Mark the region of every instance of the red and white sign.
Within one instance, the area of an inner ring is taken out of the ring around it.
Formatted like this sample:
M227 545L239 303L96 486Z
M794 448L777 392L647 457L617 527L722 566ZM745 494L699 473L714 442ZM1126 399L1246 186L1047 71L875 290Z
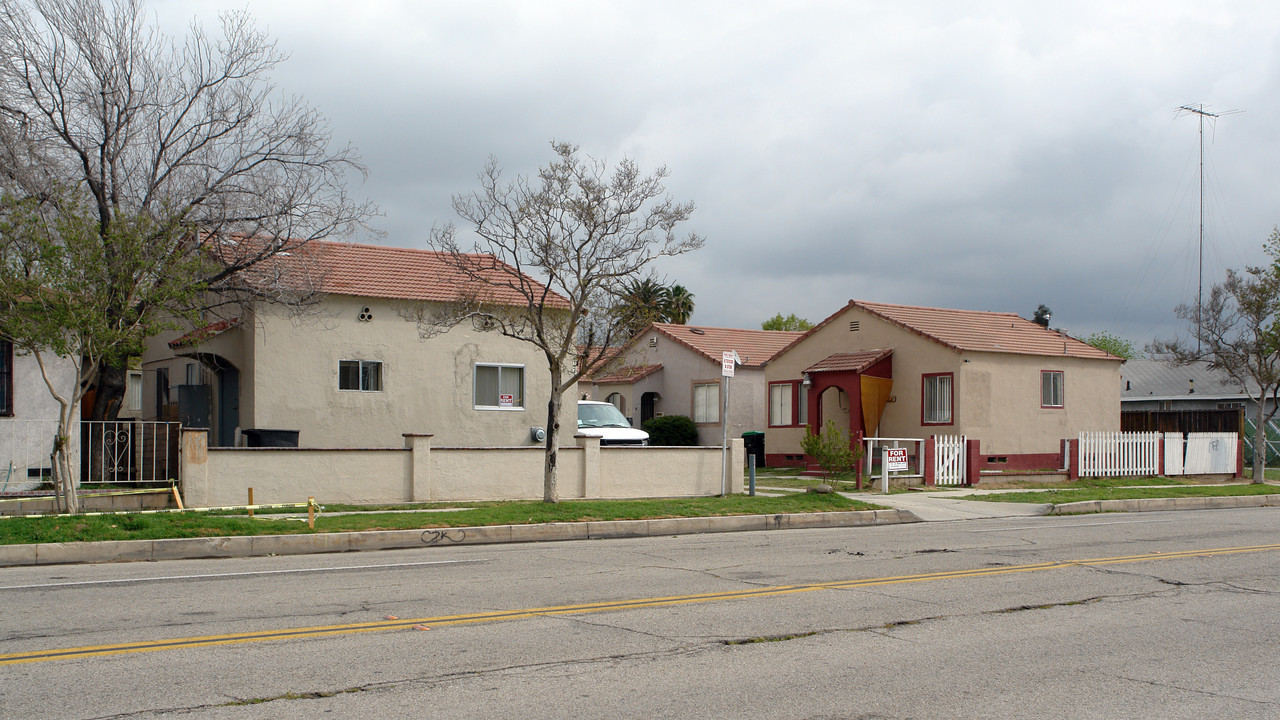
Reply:
M514 395L510 394L499 394L499 407L506 408L510 408L514 407Z
M892 472L908 470L907 448L884 448L884 468L888 471Z
M734 377L735 367L735 363L737 359L737 355L735 351L723 351L722 356L722 377Z

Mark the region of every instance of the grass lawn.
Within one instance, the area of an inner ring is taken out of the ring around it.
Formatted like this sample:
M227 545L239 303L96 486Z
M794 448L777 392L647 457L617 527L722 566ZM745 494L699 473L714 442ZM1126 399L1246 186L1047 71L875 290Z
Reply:
M837 495L798 494L779 497L744 496L618 501L566 501L556 504L537 502L469 503L456 512L426 512L450 505L386 506L328 506L327 512L361 511L351 515L320 515L312 532L305 522L262 513L255 517L195 512L180 513L24 518L0 518L0 544L292 534L370 530L382 530L543 523L840 511L876 509L875 505L847 499ZM378 512L390 509L419 509L425 512Z
M1280 487L1273 485L1216 485L1175 485L1160 487L1083 487L1079 488L966 496L962 499L993 502L1048 503L1058 504L1081 501L1098 500L1184 497L1213 497L1270 494L1280 494ZM1156 479L1147 478L1149 484Z

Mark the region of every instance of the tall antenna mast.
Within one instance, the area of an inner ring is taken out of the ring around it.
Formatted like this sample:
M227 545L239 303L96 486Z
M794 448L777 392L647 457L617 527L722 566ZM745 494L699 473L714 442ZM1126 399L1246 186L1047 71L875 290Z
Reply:
M1197 355L1200 351L1201 335L1201 315L1203 311L1203 266L1204 244L1204 123L1205 117L1218 118L1219 114L1208 112L1203 104L1179 106L1179 110L1196 114L1199 122L1199 232L1198 249L1199 253L1198 276L1198 288L1196 312L1197 326Z

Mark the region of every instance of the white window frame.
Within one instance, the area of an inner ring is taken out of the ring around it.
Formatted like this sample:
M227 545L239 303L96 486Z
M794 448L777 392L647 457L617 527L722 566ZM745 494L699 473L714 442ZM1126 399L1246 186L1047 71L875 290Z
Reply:
M473 396L473 408L477 410L516 411L524 412L525 408L526 373L524 364L478 362L473 364L473 380L472 384ZM519 386L514 394L513 407L502 407L498 404L490 405L480 403L477 394L479 388L478 376L480 368L496 368L498 373L498 396L502 396L504 390L509 389L502 384L503 374L503 369L516 369L520 370L519 381Z
M950 373L940 373L936 374L925 374L922 378L922 396L921 415L922 425L951 425L954 421L954 375Z
M1065 407L1065 372L1060 370L1042 370L1040 390L1042 408L1055 409Z
M379 361L348 359L339 360L338 388L339 392L352 392L375 393L383 391L384 383L383 363ZM357 376L360 387L354 388L343 388L342 383L342 368L344 363L356 363ZM365 370L366 366L377 366L377 388L365 388L366 375Z
M769 384L769 416L768 423L770 427L784 427L796 425L794 412L793 399L795 392L795 385L792 381Z
M126 383L125 402L126 410L132 412L142 412L143 384L143 371L128 371Z
M692 418L696 424L720 423L720 381L709 383L694 383L692 389ZM707 396L713 394L713 398Z

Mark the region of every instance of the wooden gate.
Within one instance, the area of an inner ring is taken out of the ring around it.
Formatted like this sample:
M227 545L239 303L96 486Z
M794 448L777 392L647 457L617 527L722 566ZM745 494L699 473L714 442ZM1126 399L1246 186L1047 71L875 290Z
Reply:
M966 449L967 445L966 436L934 435L934 481L936 485L966 485Z

